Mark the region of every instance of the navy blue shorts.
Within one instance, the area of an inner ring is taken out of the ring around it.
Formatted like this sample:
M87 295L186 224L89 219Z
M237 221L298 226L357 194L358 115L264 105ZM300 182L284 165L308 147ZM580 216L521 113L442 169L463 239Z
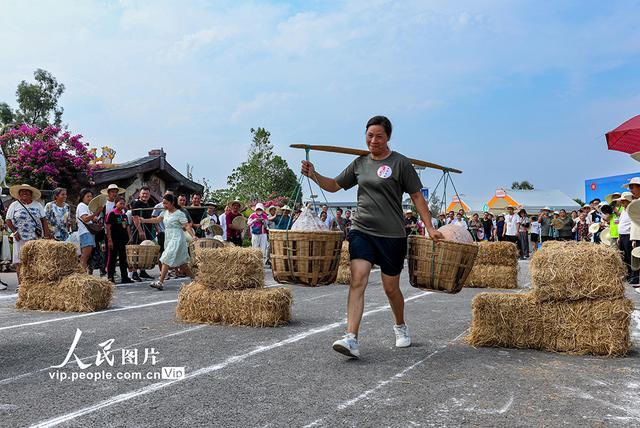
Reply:
M394 238L378 237L361 232L357 230L351 229L348 233L350 260L363 259L369 262L380 266L383 274L390 276L395 276L400 274L404 266L404 262L407 251L407 238Z

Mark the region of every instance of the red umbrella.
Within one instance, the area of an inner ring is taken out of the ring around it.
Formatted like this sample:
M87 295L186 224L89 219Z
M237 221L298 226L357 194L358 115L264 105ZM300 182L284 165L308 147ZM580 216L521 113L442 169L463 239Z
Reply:
M607 145L609 150L615 150L631 154L640 151L640 114L630 119L606 134Z

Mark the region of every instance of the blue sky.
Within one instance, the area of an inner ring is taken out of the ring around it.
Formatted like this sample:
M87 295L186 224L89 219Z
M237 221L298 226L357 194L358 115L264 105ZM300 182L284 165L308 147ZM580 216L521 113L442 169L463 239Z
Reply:
M0 100L15 104L15 86L39 67L50 71L68 88L61 101L65 122L95 146L110 145L117 150L116 162L143 156L149 149L163 147L171 163L183 172L187 163L193 164L196 177L207 177L215 187L222 187L230 171L246 157L252 127L262 126L270 130L275 148L296 170L303 153L286 147L293 142L364 147L364 124L371 115L386 114L394 122L393 148L409 156L459 168L465 173L454 177L459 192L481 198L516 180L528 180L541 189L559 188L572 197L584 197L584 179L640 171L640 166L623 153L606 151L604 133L640 111L640 1L456 1L180 1L0 1L0 33L4 52L0 68ZM313 154L318 170L326 175L336 175L351 160L344 155ZM423 173L424 184L434 186L438 172ZM349 199L353 193L332 195L333 200Z

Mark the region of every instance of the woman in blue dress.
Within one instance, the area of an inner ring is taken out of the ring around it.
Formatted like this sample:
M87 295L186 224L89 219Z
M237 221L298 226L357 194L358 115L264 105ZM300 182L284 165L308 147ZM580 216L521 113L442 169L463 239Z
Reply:
M146 219L140 218L140 222L153 224L163 222L165 229L165 239L164 250L160 258L162 265L161 274L159 280L150 284L150 286L159 290L163 290L163 284L170 268L179 268L193 279L193 275L188 264L190 260L188 249L188 244L185 230L191 237L195 239L195 234L188 221L187 217L181 209L175 196L171 194L168 194L163 197L163 205L164 211L157 217Z

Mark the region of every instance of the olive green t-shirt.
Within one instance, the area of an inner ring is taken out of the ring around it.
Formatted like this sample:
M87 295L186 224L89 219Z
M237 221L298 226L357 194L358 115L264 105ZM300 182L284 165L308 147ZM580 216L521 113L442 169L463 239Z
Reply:
M374 160L368 155L358 157L336 178L337 182L345 191L358 184L357 214L351 223L353 229L375 236L394 238L406 238L405 226L402 207L402 198L404 193L410 194L421 191L422 184L416 171L408 158L396 152L392 152L385 160Z

